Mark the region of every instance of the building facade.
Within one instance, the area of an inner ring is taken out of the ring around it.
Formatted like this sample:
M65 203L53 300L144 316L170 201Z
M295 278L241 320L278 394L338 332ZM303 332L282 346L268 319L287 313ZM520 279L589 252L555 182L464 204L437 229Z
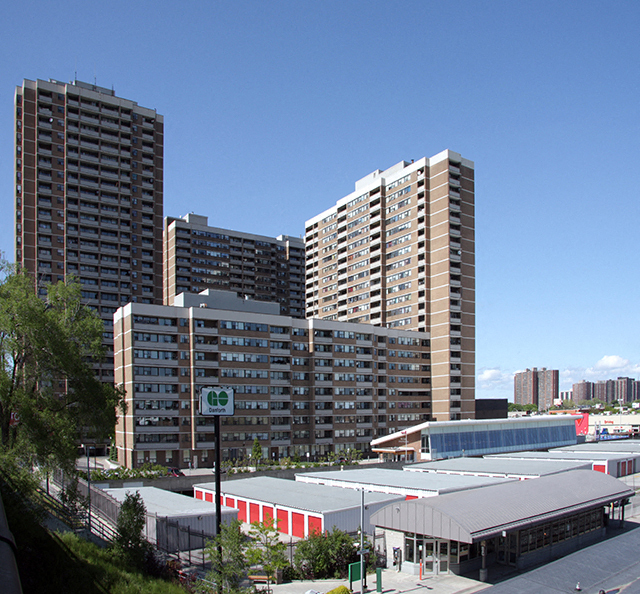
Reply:
M435 156L410 163L402 162L384 171L377 170L357 182L353 193L341 199L332 207L306 222L306 316L328 320L368 323L375 326L429 332L432 346L429 401L434 418L441 420L473 418L475 387L475 311L474 164L456 153L445 151Z
M304 319L304 243L302 239L286 236L274 238L211 227L206 216L189 214L181 218L166 217L165 221L164 238L164 303L170 305L177 294L184 292L198 293L208 288L233 291L239 296L257 300L278 303L281 314Z
M534 404L541 410L547 410L552 407L559 396L559 370L540 369L534 368L532 369L527 369L523 372L519 372L514 375L514 402L521 405Z
M314 456L351 449L369 451L371 439L431 418L428 377L430 362L429 335L401 329L316 319L301 319L279 315L279 305L238 298L228 291L206 291L199 294L181 294L175 298L173 307L131 303L115 312L115 380L125 388L128 408L115 429L119 462L130 467L150 462L183 467L190 464L211 467L214 456L213 419L198 415L200 388L222 386L234 389L236 415L222 418L221 438L223 459L241 458L249 455L255 438L259 440L265 457L272 459L293 455Z
M99 313L105 324L105 344L110 352L99 374L106 381L113 381L113 315L120 306L131 301L143 303L162 303L163 117L154 110L141 107L135 102L117 97L112 90L77 81L70 83L25 80L15 93L15 161L16 263L34 275L38 294L46 294L46 285L73 275L81 282L84 301Z
M616 402L620 404L628 404L640 400L640 381L629 377L619 377L616 379L601 380L594 382L583 380L573 385L574 402L578 404L582 402L594 399L609 404Z

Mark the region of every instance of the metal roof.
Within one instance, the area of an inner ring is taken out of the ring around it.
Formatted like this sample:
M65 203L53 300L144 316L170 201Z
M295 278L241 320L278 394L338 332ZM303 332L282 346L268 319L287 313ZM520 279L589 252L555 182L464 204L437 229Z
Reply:
M350 489L305 483L265 476L234 480L229 480L222 483L221 490L225 496L238 497L268 503L279 506L301 509L309 512L328 513L361 506L361 492ZM383 503L398 500L398 496L381 493L366 493L365 497L366 503ZM215 483L194 484L194 488L204 489L215 492Z
M377 526L405 532L413 532L425 535L471 543L512 530L540 523L632 496L635 492L622 482L610 476L589 470L576 470L526 481L512 481L497 485L434 497L398 502L385 507L372 515L371 522Z
M303 481L319 483L338 483L351 489L363 487L378 491L383 490L384 492L413 491L418 495L435 495L462 490L473 489L502 482L510 479L477 476L422 473L411 473L400 470L382 469L370 469L319 472L296 474L296 481Z
M118 488L104 489L104 491L120 502L124 501L126 493L139 492L148 512L162 516L173 517L178 516L182 517L189 516L215 515L216 508L215 503L207 502L188 496L153 487L130 487L126 488ZM222 515L230 514L234 516L238 513L234 508L222 506Z
M574 422L578 415L560 414L554 414L550 415L537 415L513 418L487 419L467 419L452 421L427 421L422 423L372 440L370 445L374 446L401 438L408 434L419 432L433 428L439 431L445 429L452 433L459 432L475 431L487 425L528 425L553 422Z
M583 460L602 461L626 459L634 455L640 455L640 451L635 453L625 452L620 453L589 451L581 452L566 450L558 452L556 448L547 452L536 452L528 451L498 454L488 454L485 458L500 458L517 460L532 459L561 460Z
M538 568L519 575L481 591L485 594L538 594L542 591L546 594L564 594L575 591L575 586L579 581L582 591L594 593L598 591L604 591L609 593L640 594L640 560L637 553L640 548L640 530L634 529L627 532L585 548Z
M636 453L640 454L640 440L630 439L624 439L620 440L605 440L597 442L589 442L556 448L552 451L598 452L622 453Z
M488 457L483 458L466 457L462 458L453 458L445 460L412 464L403 467L405 471L429 472L463 472L481 474L485 473L498 475L511 476L536 477L583 468L590 469L591 465L589 461L566 460L547 460L537 459L523 460L519 459Z

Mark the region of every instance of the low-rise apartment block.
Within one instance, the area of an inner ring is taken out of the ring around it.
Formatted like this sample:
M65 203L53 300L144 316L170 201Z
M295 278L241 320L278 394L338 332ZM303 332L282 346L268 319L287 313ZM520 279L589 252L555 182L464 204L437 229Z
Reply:
M184 293L175 297L172 306L131 303L119 309L115 316L115 382L125 388L128 410L115 428L119 462L131 467L150 461L175 466L211 466L214 458L214 419L198 415L199 394L203 387L231 387L235 395L235 416L221 418L222 459L247 457L257 437L266 457L274 459L297 454L315 456L346 449L369 450L371 439L431 419L430 344L428 333L361 324L279 315L279 305L240 298L227 291L207 291L197 294Z

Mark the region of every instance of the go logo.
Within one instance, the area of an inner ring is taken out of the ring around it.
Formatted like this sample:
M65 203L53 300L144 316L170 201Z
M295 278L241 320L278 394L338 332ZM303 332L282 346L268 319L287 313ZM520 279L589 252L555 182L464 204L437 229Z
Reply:
M207 401L209 405L213 407L218 406L226 406L229 401L229 397L227 393L223 390L217 392L213 390L210 390L207 395Z

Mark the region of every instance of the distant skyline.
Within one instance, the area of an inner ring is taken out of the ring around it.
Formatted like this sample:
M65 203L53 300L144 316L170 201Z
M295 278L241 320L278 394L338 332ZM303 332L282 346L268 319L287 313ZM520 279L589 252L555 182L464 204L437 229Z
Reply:
M189 211L208 216L211 225L270 236L304 234L304 222L354 190L354 182L372 171L451 149L476 163L477 397L513 397L513 373L533 366L560 369L560 391L579 381L640 376L637 257L640 251L638 179L638 126L640 106L640 4L628 0L607 5L596 1L478 2L437 3L425 0L396 3L328 0L318 3L296 1L181 3L159 0L151 4L114 1L107 4L66 1L51 3L28 0L3 7L0 42L5 58L0 65L0 203L7 213L13 213L13 94L23 78L94 81L143 106L157 109L165 118L165 216L182 216ZM0 220L0 250L14 261L14 217L9 214Z

